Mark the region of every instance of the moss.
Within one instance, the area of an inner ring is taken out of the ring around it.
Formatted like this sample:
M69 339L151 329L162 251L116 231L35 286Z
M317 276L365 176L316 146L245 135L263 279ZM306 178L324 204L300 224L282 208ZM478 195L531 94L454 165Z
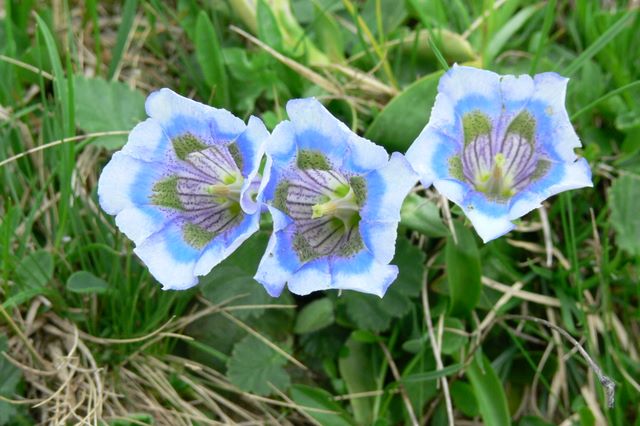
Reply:
M331 166L326 156L319 151L307 150L299 150L297 156L297 166L301 169L329 170L331 170Z
M194 135L190 133L184 133L186 134L176 137L171 140L176 156L182 160L185 160L188 154L206 149L207 145L204 144L201 139Z
M464 140L465 146L481 135L488 134L492 131L492 126L489 118L483 113L479 111L473 111L464 115L462 119L463 124Z
M215 236L215 232L208 231L198 226L193 224L188 223L183 226L183 236L185 241L191 246L196 249L201 249L207 245Z
M527 111L523 111L515 117L511 122L507 130L507 133L515 133L520 135L528 141L528 142L533 143L534 141L536 122L534 117Z
M349 179L349 183L354 193L356 202L358 206L362 207L366 201L367 191L366 181L363 177L359 176L354 176Z
M183 210L184 207L177 191L178 177L176 176L171 176L155 183L152 190L151 201L154 204L160 206L179 210Z
M462 164L461 157L457 155L453 155L449 160L449 171L451 175L456 179L463 181L464 179L463 167Z
M237 143L233 142L228 145L227 148L231 156L234 160L238 169L242 171L243 163L243 158L241 154L238 146Z

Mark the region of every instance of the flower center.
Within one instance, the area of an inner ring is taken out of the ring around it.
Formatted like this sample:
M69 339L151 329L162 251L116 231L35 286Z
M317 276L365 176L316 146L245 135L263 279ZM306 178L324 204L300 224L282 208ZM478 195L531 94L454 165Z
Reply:
M505 202L546 173L549 163L536 148L535 137L535 121L529 113L524 111L511 120L507 126L494 129L494 125L486 115L478 110L463 116L464 144L461 154L450 159L449 169L452 175L458 179L465 181L494 201Z
M319 203L312 206L312 219L315 219L327 216L340 219L345 225L352 224L358 215L359 207L357 203L355 193L349 185L340 185L328 196L329 200L325 202Z
M207 193L212 195L218 197L219 201L221 204L226 201L239 202L242 187L244 182L244 178L238 171L232 174L228 174L222 178L220 182L209 185L206 189Z

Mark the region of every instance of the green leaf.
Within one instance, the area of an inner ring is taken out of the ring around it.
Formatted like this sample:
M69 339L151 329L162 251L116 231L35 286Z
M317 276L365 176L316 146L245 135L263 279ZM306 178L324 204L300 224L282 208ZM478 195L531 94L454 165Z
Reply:
M441 352L448 355L456 353L466 343L467 337L460 333L455 332L450 330L452 329L464 331L463 323L459 319L452 317L445 317L444 324L445 329L443 333ZM432 346L427 332L424 335L418 338L405 341L402 346L405 351L413 353L418 353L423 348Z
M514 35L520 31L522 27L541 7L541 5L537 4L523 8L515 15L503 26L496 32L487 47L486 57L490 60L496 57L502 50L505 45L512 39Z
M224 58L219 39L214 27L205 11L200 11L197 19L194 44L195 44L196 58L202 70L204 78L209 87L216 91L214 99L215 105L225 107L229 106L229 91L228 80L224 64Z
M477 400L474 394L473 389L469 384L462 381L456 381L451 384L450 391L454 407L459 410L468 417L475 417L479 415L479 409Z
M264 0L258 0L257 5L257 11L258 33L259 38L271 47L279 51L283 51L283 43L282 34L275 16L268 3Z
M318 6L318 4L314 2L315 19L313 22L313 28L316 30L319 41L319 45L322 51L333 61L340 63L344 63L344 42L341 28L333 17Z
M360 328L376 332L387 330L393 317L402 317L412 309L413 304L410 298L418 296L422 287L423 271L423 266L425 255L420 249L413 245L405 237L399 237L396 244L396 254L391 263L398 265L399 271L397 279L391 285L382 299L373 295L349 291L345 292L339 301L346 304L346 312L350 319Z
M458 242L456 244L452 235L448 238L445 252L447 276L451 301L449 311L451 315L458 316L465 316L469 315L479 301L481 289L481 270L480 257L474 236L471 230L456 222L455 227Z
M420 232L429 237L443 237L447 236L449 232L442 219L438 208L433 202L416 194L412 193L405 198L401 210L401 224L413 230Z
M452 364L454 365L445 366L440 370L436 370L423 373L412 374L408 375L401 380L404 382L415 382L428 381L451 375L461 370L463 366L462 364Z
M270 236L265 232L258 232L245 242L231 255L200 281L200 288L203 296L213 304L219 304L225 302L225 306L267 305L281 302L277 299L270 297L261 284L253 279L258 264L266 248ZM251 309L234 310L233 314L239 318L258 317L262 315L265 309L256 307Z
M7 360L1 353L8 351L8 345L6 336L0 334L0 395L9 398L15 398L16 389L21 379L21 371ZM0 426L6 425L10 425L14 417L18 411L17 406L0 400Z
M84 294L102 294L107 292L109 288L108 283L102 279L87 271L76 271L68 279L66 285L67 290L75 293Z
M330 325L334 322L334 317L333 302L328 298L323 298L313 301L304 307L297 316L294 328L294 333L299 334L310 333L324 328Z
M115 81L109 82L101 78L92 78L76 75L74 79L75 91L75 109L76 125L87 133L129 130L136 124L145 119L144 96L140 91L129 88L126 84ZM109 149L119 149L126 143L126 135L112 135L97 138L94 144Z
M16 280L26 289L38 289L44 287L53 278L54 262L52 255L48 251L42 250L38 250L28 255L20 261L16 269Z
M640 210L640 178L630 175L623 175L615 180L609 191L610 206L611 210L610 222L616 232L616 240L618 246L632 255L636 256L640 256L640 216L638 213Z
M375 378L378 372L372 361L372 346L367 344L361 343L351 338L344 344L349 353L345 357L340 357L338 362L339 366L340 375L344 381L349 393L357 393L377 390ZM350 402L356 422L359 424L367 425L372 424L373 416L373 399L369 398L352 398Z
M337 403L333 399L332 395L323 389L304 385L293 385L291 388L291 397L294 402L300 406L318 409L318 410L312 410L300 409L323 425L330 426L349 426L355 424L346 411ZM321 412L320 410L333 411L334 413Z
M443 72L436 72L423 77L412 84L390 101L369 126L365 134L366 138L384 146L390 151L396 151L405 152L426 125L437 93L437 84Z
M465 372L473 388L481 416L485 424L491 426L511 425L509 409L503 387L490 362L485 356L475 357L473 362L468 366Z
M227 376L231 382L242 390L260 395L268 395L274 392L270 384L282 391L286 391L290 383L290 377L283 367L288 362L283 356L252 335L248 335L235 345L230 359L227 365Z
M111 59L108 70L108 79L111 80L114 76L119 67L128 44L129 35L133 28L135 20L138 0L126 0L122 9L121 18L118 29L115 46L111 50Z

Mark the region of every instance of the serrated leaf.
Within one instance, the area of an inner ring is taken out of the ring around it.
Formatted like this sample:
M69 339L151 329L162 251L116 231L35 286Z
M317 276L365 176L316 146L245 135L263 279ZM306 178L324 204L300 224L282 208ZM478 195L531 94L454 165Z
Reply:
M485 356L474 357L473 361L467 368L465 373L473 388L481 416L485 424L495 426L510 425L510 415L503 387L490 362Z
M297 316L294 328L294 333L299 334L310 333L324 328L330 325L334 322L334 309L332 300L328 298L323 298L311 302L303 308Z
M197 60L202 70L205 81L215 92L214 102L216 106L225 107L229 105L229 89L227 75L225 70L223 53L214 27L205 11L201 11L198 15L196 25L195 38L194 42Z
M409 86L390 101L369 126L365 134L366 138L375 141L391 151L405 152L426 125L429 119L431 109L433 105L437 91L437 87L442 71L425 76Z
M306 410L301 408L309 416L313 418L323 425L330 426L348 426L356 424L349 416L347 412L337 403L333 399L332 395L323 389L304 385L294 385L291 389L291 398L297 404L303 407L315 408L319 410ZM321 410L331 411L334 413L329 413L320 411Z
M384 310L382 306L382 299L373 295L360 293L352 291L345 291L341 298L341 302L345 303L347 314L357 327L363 329L378 332L386 330L389 326L391 321L391 315Z
M616 232L616 240L618 246L632 255L636 256L640 255L640 216L638 213L640 210L640 178L630 175L623 175L615 180L609 191L610 206L611 210L610 222Z
M20 261L16 269L16 279L23 289L36 289L44 287L53 278L54 262L52 255L48 251L42 250L38 250L28 255Z
M145 101L144 96L140 91L129 88L126 84L116 81L107 81L101 78L92 78L76 75L74 80L75 117L77 126L87 133L129 130L146 117L144 105ZM98 146L104 147L108 149L119 149L125 144L127 139L126 135L116 135L99 137L93 143Z
M68 279L66 285L67 290L75 293L84 294L102 294L107 292L109 287L108 283L102 279L87 271L76 271Z
M448 229L444 224L437 206L431 201L416 194L409 194L404 201L401 210L401 224L413 230L420 232L429 237L444 237L448 235Z
M447 277L449 288L450 301L449 314L456 316L465 316L469 315L479 301L481 289L481 271L480 256L474 236L470 230L459 223L454 224L457 237L457 244L454 240L452 235L448 238L445 253Z
M261 285L253 279L258 264L266 248L269 236L267 232L258 232L244 243L230 256L219 265L209 274L201 279L200 289L204 297L212 303L217 304L225 302L225 306L263 305L276 303L280 303L278 299L271 298ZM233 314L239 318L258 317L264 313L264 308L233 310Z
M274 392L270 384L282 391L286 391L290 383L290 377L283 367L288 362L283 356L252 335L248 335L235 345L227 366L227 376L231 382L242 390L260 395L269 395Z

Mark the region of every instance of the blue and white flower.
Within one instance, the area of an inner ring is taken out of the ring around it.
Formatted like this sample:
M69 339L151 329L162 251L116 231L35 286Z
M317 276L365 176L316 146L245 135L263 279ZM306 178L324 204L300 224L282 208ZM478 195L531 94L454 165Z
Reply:
M582 145L570 122L564 105L567 79L553 73L542 73L532 78L528 76L499 75L489 71L455 65L440 80L436 99L429 122L407 152L407 158L425 186L434 185L440 193L461 207L481 237L486 242L505 234L514 228L512 221L540 206L543 200L562 191L592 186L590 168L585 158L578 159L573 149Z
M279 295L286 284L293 293L303 295L317 290L336 289L350 289L382 296L397 276L398 268L388 263L393 259L401 204L407 193L416 182L417 177L404 157L396 152L390 159L384 148L356 135L326 110L317 100L310 98L289 101L286 108L291 121L280 122L266 143L266 152L270 168L270 175L264 191L264 199L273 217L274 230L255 277L273 297Z
M180 96L167 88L150 94L146 102L146 111L150 118L134 127L123 150L114 154L100 176L98 194L101 206L108 213L116 216L116 224L136 245L135 252L148 267L152 275L167 289L186 289L197 284L197 276L205 275L259 228L261 189L258 171L263 153L263 143L270 134L259 119L251 116L248 125L227 111L207 106Z

